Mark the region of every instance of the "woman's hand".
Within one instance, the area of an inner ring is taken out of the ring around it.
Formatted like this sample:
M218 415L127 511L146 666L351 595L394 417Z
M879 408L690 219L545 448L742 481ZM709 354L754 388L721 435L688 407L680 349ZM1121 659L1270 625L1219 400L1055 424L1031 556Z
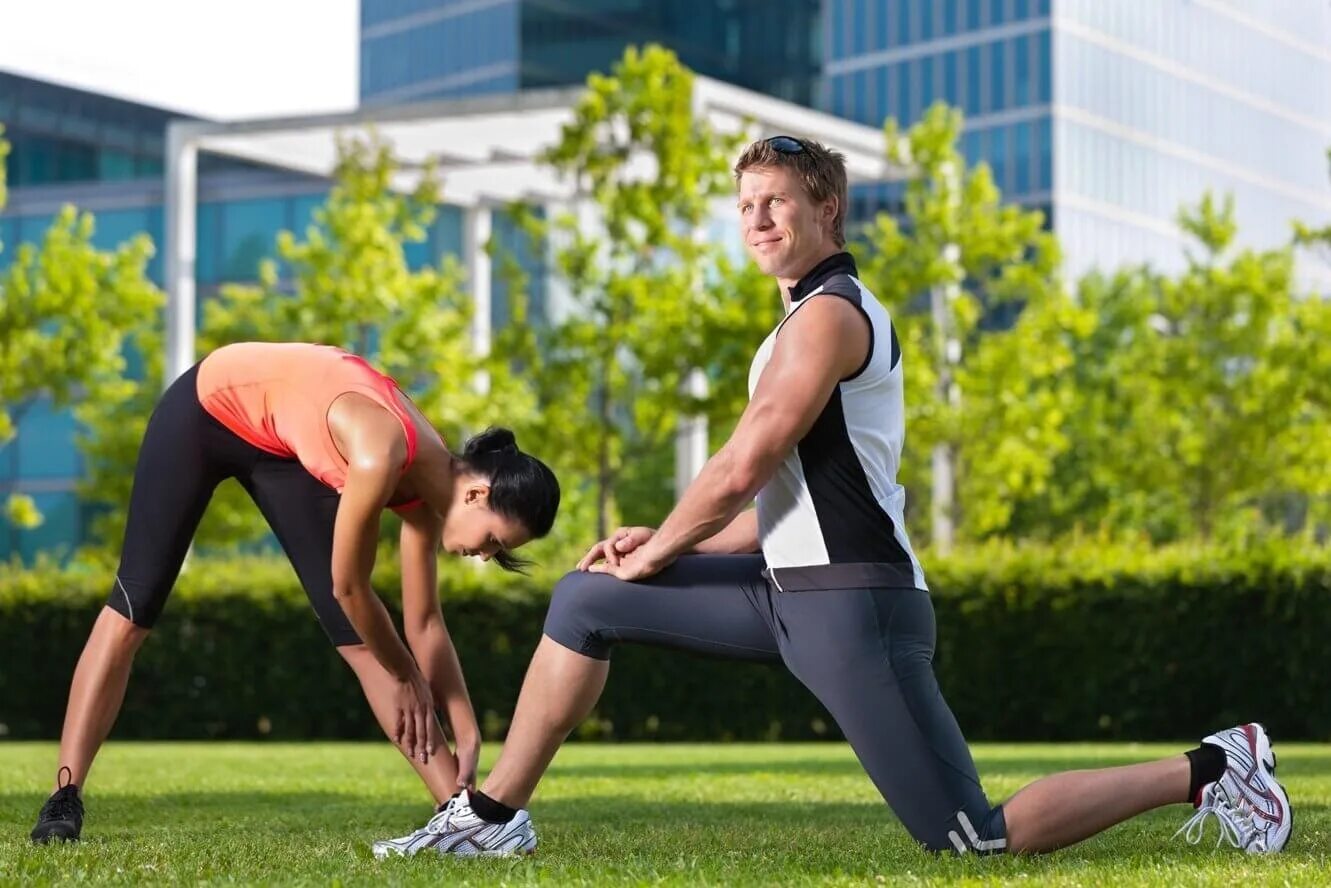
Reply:
M393 736L394 743L410 758L424 763L437 751L441 743L440 731L436 717L433 698L429 687L422 676L418 673L406 681L398 682L393 699L395 710Z
M475 792L477 771L481 745L479 735L470 738L458 740L456 745L457 777L457 784L460 789L466 789L470 792Z

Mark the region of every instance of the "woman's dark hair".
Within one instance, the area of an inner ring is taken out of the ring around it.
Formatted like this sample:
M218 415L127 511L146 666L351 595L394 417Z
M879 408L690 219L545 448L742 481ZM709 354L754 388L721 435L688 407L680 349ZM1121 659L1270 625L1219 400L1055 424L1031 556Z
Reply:
M552 528L560 500L560 490L557 478L548 466L534 456L523 452L518 448L513 432L505 428L493 427L467 440L460 458L468 471L489 479L490 491L488 503L491 509L507 518L520 522L535 539L546 536ZM501 549L493 558L504 570L519 571L531 563Z

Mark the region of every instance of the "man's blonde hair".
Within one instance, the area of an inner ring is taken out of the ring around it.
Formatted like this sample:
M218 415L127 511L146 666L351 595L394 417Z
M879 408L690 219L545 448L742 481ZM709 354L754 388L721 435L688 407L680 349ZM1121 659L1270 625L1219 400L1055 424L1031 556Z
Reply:
M735 181L738 188L743 172L753 168L780 167L795 170L807 194L817 203L836 198L837 210L831 233L837 247L845 245L845 221L848 205L848 186L844 155L812 140L785 136L778 136L761 139L752 143L744 150L734 168ZM797 144L803 149L798 151L782 151L771 143L787 139Z

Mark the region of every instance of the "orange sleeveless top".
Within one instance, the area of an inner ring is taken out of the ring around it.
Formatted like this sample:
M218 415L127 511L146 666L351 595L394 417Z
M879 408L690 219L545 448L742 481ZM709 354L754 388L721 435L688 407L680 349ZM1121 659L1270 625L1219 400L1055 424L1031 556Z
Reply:
M354 391L383 406L400 421L406 438L407 456L403 472L413 463L417 449L417 428L398 398L399 388L393 379L370 366L364 359L335 347L303 343L267 343L252 342L227 345L210 353L199 365L196 393L203 408L226 428L255 447L280 457L295 459L319 481L341 493L346 483L348 463L337 447L328 426L327 413L338 396ZM419 502L394 505L401 510Z

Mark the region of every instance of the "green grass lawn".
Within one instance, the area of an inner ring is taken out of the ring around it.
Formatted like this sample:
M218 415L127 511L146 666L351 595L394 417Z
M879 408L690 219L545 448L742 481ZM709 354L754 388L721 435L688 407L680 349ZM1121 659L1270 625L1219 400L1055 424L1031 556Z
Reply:
M1215 826L1201 847L1170 838L1191 811L1185 805L1156 812L1069 850L1028 859L935 857L918 850L891 816L845 745L570 745L560 755L532 806L542 848L524 860L372 859L368 844L377 837L406 833L429 817L429 801L407 766L386 744L112 743L94 770L83 842L69 846L31 847L26 834L44 797L56 750L52 743L0 743L0 884L247 883L481 885L514 884L926 884L1135 885L1331 884L1331 746L1277 744L1280 771L1296 807L1295 834L1285 854L1255 860L1229 848L1213 849ZM1035 777L1055 770L1125 763L1177 752L1180 746L1114 745L978 745L977 759L991 797L1002 798ZM491 745L481 765L487 766L497 749Z

